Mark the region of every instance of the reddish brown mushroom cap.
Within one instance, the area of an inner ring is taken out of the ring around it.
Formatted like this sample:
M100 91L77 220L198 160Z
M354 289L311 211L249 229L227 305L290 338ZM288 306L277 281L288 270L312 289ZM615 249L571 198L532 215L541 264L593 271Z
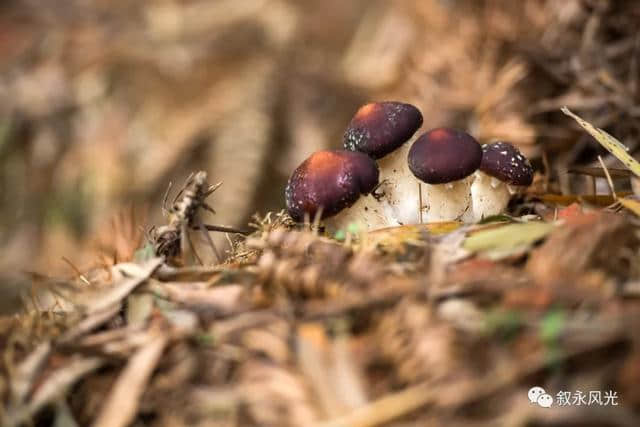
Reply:
M361 195L371 192L378 183L379 173L377 165L373 160L363 153L341 150L325 150L315 152L300 165L293 173L289 179L285 192L286 206L291 217L297 221L303 220L306 212L312 220L318 211L322 207L322 218L327 218L354 204Z
M481 164L482 156L482 150L480 145L471 135L458 130L447 128L437 128L426 133L416 140L409 152L408 158L409 168L416 177L427 184L441 184L456 181L464 178L475 172Z
M344 149L362 152L375 159L381 158L394 151L411 138L416 131L422 126L423 118L419 110L413 105L397 102L380 102L363 105L357 112L346 129L343 139Z
M531 184L533 180L533 169L528 159L514 146L511 143L501 141L489 144L484 144L482 147L483 155L480 170L485 173L502 181L512 185L523 186L527 186Z

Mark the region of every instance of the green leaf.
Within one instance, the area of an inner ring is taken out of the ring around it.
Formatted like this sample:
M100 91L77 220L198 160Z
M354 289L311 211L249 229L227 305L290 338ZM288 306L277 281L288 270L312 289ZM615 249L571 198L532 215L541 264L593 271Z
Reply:
M640 163L627 153L627 147L618 140L603 130L594 126L588 122L572 112L565 106L560 110L565 114L573 118L582 127L589 133L606 149L610 152L626 166L636 175L640 177Z
M146 244L141 248L135 251L134 256L134 261L137 262L143 262L148 260L154 257L155 255L154 251L153 246L150 242Z
M487 313L485 320L485 326L487 333L493 336L499 337L507 341L516 337L524 325L521 313L517 311L500 309L496 309Z
M562 335L566 327L566 313L562 310L557 309L549 312L542 318L539 324L538 331L540 339L545 344L545 357L548 365L555 370L561 369L563 357L565 352L561 344Z
M540 323L539 329L539 333L541 340L547 343L556 343L561 336L566 324L566 317L564 312L560 310L554 310L544 316Z
M346 225L346 229L338 229L334 234L334 239L340 241L345 241L347 234L351 234L352 236L361 234L360 225L356 222L352 222Z
M349 223L347 227L347 232L353 235L355 235L359 234L360 230L360 227L358 223L354 222L350 223Z
M196 342L200 345L208 347L212 347L216 344L216 340L214 335L209 333L204 332L206 333L202 333L194 335L194 338Z
M553 224L542 222L529 222L525 223L516 223L508 224L481 230L474 233L467 237L463 244L463 248L474 253L482 253L484 256L494 260L504 258L520 252L527 249L537 241L543 238L554 228Z

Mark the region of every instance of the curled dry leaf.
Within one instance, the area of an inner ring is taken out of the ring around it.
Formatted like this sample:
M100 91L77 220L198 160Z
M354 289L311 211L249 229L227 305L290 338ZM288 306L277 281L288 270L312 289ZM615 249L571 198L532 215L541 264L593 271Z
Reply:
M84 294L80 294L83 300L80 303L88 313L94 313L105 309L114 304L118 303L128 296L134 289L146 281L151 275L163 262L162 258L154 258L147 261L143 264L132 269L128 268L125 275L117 282L97 293L90 291Z

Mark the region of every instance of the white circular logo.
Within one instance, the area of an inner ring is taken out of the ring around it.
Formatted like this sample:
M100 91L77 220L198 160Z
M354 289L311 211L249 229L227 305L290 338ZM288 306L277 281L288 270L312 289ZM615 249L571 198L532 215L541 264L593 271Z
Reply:
M540 395L537 400L538 405L542 407L547 408L551 407L553 403L553 399L551 395L545 393L541 395Z
M538 399L541 395L546 394L545 390L541 387L537 386L533 386L528 392L528 397L531 403L537 403Z

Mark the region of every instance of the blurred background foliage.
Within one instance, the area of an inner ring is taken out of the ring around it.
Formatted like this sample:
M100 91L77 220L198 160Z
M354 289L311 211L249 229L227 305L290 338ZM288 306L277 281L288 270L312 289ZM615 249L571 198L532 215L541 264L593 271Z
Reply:
M554 191L568 193L580 187L562 171L575 164L593 165L599 153L610 166L616 162L557 110L565 104L636 151L640 126L638 71L640 5L637 1L467 0L324 0L159 0L142 2L131 0L4 0L0 7L0 269L37 270L52 274L72 273L63 256L82 269L102 260L123 260L142 244L144 228L163 222L160 202L170 180L178 188L191 170L206 169L212 182L224 182L210 200L218 214L208 222L231 225L245 224L254 213L283 208L282 191L289 173L315 149L340 147L342 131L359 105L371 100L394 99L416 104L425 115L425 128L446 125L467 129L482 142L498 138L511 140L533 159L537 169L554 175Z

